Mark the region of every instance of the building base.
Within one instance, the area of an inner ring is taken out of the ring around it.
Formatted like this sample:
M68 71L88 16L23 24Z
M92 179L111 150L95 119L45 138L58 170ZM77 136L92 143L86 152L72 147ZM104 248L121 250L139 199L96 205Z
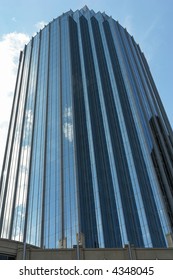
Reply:
M75 247L71 249L44 249L27 244L24 245L23 243L6 239L0 239L0 260L4 259L29 260L78 260L76 259L85 260L130 260L128 259L137 260L152 260L156 259L167 260L173 260L173 248L165 248L167 249L159 248L136 248L132 246L126 245L122 248L112 248L110 249L106 248L92 249L84 248L80 246L79 248Z

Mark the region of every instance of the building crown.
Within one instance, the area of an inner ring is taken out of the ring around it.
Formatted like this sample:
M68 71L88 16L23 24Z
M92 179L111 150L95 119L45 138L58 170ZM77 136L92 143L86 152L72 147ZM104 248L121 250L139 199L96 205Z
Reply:
M85 12L89 10L88 6L86 5L80 10Z

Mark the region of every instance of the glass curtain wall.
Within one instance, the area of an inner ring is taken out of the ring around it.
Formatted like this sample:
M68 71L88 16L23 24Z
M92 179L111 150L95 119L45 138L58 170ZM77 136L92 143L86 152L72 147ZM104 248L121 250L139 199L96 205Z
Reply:
M20 55L15 91L0 184L0 236L46 248L71 248L79 243L88 248L119 248L129 243L137 247L168 247L167 237L173 234L173 133L162 104L144 55L132 36L116 21L104 13L97 13L85 7L75 12L70 11L53 20L31 39Z

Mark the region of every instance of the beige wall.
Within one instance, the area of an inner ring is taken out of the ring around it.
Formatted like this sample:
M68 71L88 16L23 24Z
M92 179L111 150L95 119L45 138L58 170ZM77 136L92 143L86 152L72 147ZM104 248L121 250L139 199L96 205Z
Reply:
M126 245L123 249L91 249L81 248L77 252L77 248L71 249L42 249L29 245L26 246L26 253L24 258L24 247L22 243L4 239L0 239L0 254L10 255L15 256L17 260L22 260L23 258L30 260L74 260L79 258L83 260L126 260L130 259L139 260L143 260L160 259L167 260L165 259L173 260L173 248L163 249L155 249L149 248L145 249L130 247Z

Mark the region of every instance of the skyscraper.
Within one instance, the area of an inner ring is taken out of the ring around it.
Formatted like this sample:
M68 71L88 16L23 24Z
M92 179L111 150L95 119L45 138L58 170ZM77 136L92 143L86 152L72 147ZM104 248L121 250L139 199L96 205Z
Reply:
M86 7L75 12L70 11L55 19L42 29L25 47L20 56L15 92L0 183L0 236L47 248L72 247L79 241L87 247L105 248L120 247L129 242L137 247L167 247L167 235L173 233L173 134L144 55L133 38L120 24L104 13L96 13Z

